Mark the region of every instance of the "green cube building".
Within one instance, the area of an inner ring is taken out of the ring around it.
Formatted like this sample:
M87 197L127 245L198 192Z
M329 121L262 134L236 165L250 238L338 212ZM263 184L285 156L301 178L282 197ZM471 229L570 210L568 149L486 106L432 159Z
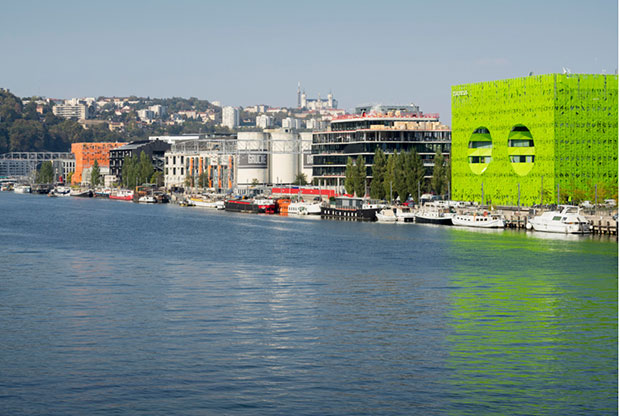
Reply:
M594 199L595 191L600 202L605 198L617 198L618 180L618 75L550 74L520 78L452 86L452 199L504 205L527 205L556 203L559 192L561 202Z

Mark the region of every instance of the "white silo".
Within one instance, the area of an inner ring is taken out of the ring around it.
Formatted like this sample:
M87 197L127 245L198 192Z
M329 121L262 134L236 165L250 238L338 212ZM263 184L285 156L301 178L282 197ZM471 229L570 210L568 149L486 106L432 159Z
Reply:
M298 172L299 146L299 135L295 132L287 129L271 130L271 150L269 167L270 173L270 182L273 184L292 184Z
M237 135L238 157L237 164L237 185L244 186L252 185L256 181L260 184L265 184L269 182L268 167L268 154L267 156L269 134L261 132L239 132Z

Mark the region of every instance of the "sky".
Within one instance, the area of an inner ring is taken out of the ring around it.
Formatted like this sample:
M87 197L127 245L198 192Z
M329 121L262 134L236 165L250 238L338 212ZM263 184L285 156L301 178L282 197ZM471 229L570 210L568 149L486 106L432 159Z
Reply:
M417 104L425 113L439 113L442 121L450 125L451 85L527 76L531 71L536 74L559 73L566 67L573 73L614 73L618 67L618 4L616 0L562 1L447 0L425 1L356 0L262 1L154 0L58 1L0 0L0 86L21 97L40 96L59 98L138 95L145 97L195 97L234 106L261 104L295 107L298 81L311 99L333 93L341 108L352 110L355 106L371 104Z

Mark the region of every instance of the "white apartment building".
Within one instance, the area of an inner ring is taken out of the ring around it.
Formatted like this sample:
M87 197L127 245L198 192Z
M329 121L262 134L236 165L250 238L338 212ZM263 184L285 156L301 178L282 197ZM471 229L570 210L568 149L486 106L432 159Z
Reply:
M273 127L274 123L274 118L270 116L263 114L256 117L256 126L264 129Z
M155 115L154 112L148 109L142 109L137 111L137 114L140 119L144 121L153 119Z
M81 120L89 119L89 113L88 106L83 104L72 105L68 104L61 104L59 105L55 105L52 109L54 115L67 119L74 118Z
M288 117L282 120L282 128L294 129L298 130L303 128L303 121L300 119Z
M234 107L228 106L223 108L222 113L222 125L227 127L231 129L235 129L239 127L240 121L240 113L238 109Z
M153 113L155 117L160 118L166 114L166 107L158 104L159 105L153 105L148 107L148 111L149 109Z

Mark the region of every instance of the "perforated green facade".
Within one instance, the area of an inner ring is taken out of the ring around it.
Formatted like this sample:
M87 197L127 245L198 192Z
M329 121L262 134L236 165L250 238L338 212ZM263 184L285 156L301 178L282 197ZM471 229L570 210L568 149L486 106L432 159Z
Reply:
M544 203L556 203L558 184L562 202L570 196L572 200L593 198L596 185L598 198L617 197L618 167L618 75L549 74L545 75L453 86L452 91L452 199L480 202L484 197L484 203L533 205L541 202L541 189Z

